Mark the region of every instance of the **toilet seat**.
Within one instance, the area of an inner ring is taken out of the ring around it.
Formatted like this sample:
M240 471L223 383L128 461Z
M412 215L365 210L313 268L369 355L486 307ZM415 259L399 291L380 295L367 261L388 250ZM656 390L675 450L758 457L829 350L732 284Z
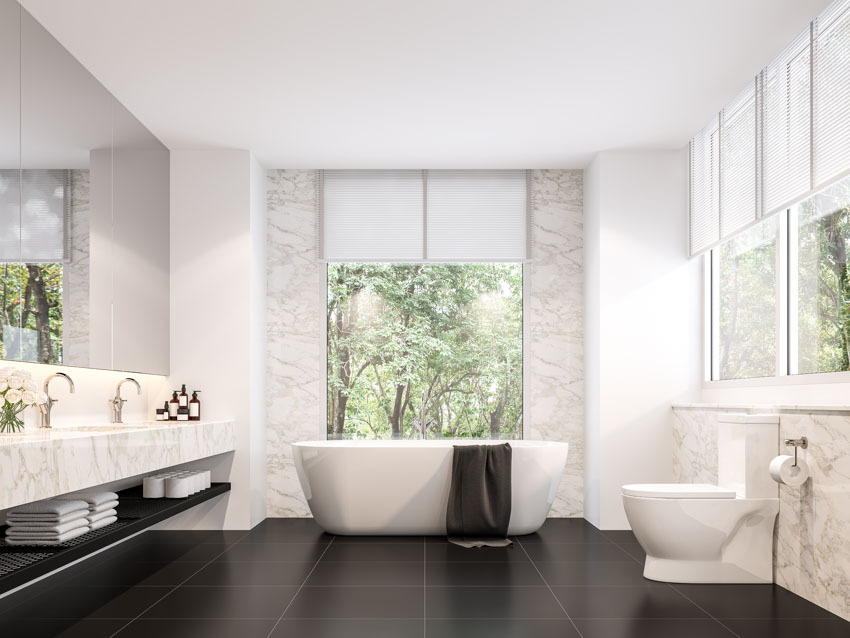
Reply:
M623 495L647 498L688 499L733 499L737 496L736 491L711 484L634 484L621 486Z

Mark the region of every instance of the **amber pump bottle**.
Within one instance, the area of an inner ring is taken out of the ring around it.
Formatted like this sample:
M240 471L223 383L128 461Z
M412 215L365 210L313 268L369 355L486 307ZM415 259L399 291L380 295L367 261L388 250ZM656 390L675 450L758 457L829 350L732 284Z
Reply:
M189 420L194 421L200 421L200 412L201 404L197 396L200 391L196 390L192 392L192 398L189 402Z
M178 393L176 390L173 392L172 399L168 403L168 410L169 420L177 420L177 411L179 407Z
M188 408L189 397L186 391L186 385L182 384L181 392L178 397L179 401L178 408Z

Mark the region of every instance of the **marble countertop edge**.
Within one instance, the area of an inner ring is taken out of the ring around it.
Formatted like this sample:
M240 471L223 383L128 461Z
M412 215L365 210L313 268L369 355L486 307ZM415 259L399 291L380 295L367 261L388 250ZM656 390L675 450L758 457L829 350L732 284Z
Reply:
M774 414L783 413L821 413L850 414L850 406L844 405L805 404L801 405L783 404L738 404L730 403L726 404L718 403L673 403L671 407L675 410L737 411L752 413Z

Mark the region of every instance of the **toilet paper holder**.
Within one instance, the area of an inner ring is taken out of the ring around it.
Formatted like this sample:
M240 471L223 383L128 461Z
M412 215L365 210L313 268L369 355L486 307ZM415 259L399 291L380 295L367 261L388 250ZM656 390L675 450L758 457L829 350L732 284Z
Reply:
M797 452L798 448L807 449L808 447L808 438L804 436L798 439L785 439L783 443L787 446L794 446L794 467L798 466L797 465Z

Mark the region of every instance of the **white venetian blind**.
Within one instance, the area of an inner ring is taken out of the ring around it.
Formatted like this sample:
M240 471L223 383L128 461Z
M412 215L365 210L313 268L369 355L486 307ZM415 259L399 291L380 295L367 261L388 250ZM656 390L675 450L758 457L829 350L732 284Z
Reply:
M808 26L762 73L762 166L763 212L768 215L786 208L797 198L811 187L810 167L811 163L811 34Z
M528 257L528 172L521 170L445 170L389 171L329 170L319 172L319 244L322 260L333 261L519 261Z
M320 209L320 249L322 258L331 261L371 261L422 260L424 243L422 217L424 194L422 170L326 170L319 173Z
M70 203L69 199L70 179L68 170L26 169L21 171L15 170L0 170L0 262L20 262L29 263L65 261L70 258Z
M757 219L758 190L757 185L756 85L754 81L747 87L728 105L721 111L720 120L720 238L724 239L741 230Z
M839 0L828 7L813 23L814 57L813 74L814 84L813 99L813 143L814 153L812 170L813 188L817 189L850 170L850 0Z
M520 261L526 258L527 232L527 173L521 170L429 170L426 175L427 209L427 258L431 260L450 261Z
M689 229L691 254L696 254L706 249L719 240L720 234L719 201L719 120L716 116L704 129L691 140L689 150L689 177L690 187L689 192L690 208Z

